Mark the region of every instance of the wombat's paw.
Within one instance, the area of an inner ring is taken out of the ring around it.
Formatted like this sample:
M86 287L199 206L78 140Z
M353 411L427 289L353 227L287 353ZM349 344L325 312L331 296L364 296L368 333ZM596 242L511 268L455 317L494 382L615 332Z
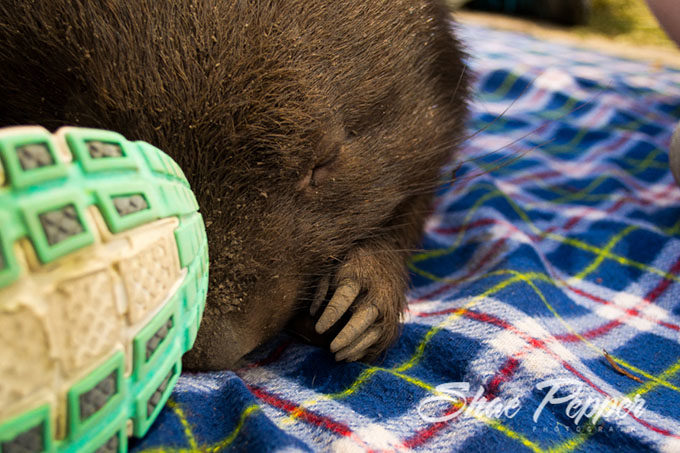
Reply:
M329 288L335 288L333 294L315 325L316 332L321 334L327 331L342 318L349 319L330 344L330 349L335 355L336 360L356 361L362 359L371 360L384 351L397 337L399 330L399 321L405 302L405 280L402 260L395 256L393 252L375 247L359 247L351 252L332 278L327 276L321 279L309 311L314 317L326 298Z

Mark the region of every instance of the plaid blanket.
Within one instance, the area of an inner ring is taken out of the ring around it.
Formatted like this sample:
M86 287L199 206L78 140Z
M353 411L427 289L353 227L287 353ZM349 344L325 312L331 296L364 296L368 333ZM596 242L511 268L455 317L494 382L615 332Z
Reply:
M456 183L443 185L427 227L423 253L414 254L410 265L413 275L409 309L401 338L379 364L336 363L328 353L282 335L256 352L254 364L238 371L182 375L169 403L147 436L133 445L133 451L333 451L400 450L488 452L501 451L680 451L680 191L668 171L667 150L672 130L680 115L680 72L477 26L462 26L460 32L472 54L469 63L476 76L474 100L465 150L447 172L456 169Z

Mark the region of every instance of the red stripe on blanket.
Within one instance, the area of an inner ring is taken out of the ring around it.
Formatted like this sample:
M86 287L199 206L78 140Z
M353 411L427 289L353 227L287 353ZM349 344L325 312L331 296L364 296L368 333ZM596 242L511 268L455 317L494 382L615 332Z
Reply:
M269 355L262 359L258 361L251 363L247 364L243 369L249 369L267 365L272 363L278 360L289 346L293 343L293 339L287 339L273 350Z
M424 296L409 302L412 303L421 303L430 300L452 288L462 280L470 277L477 272L471 272L465 277L446 284ZM602 335L608 332L622 324L621 320L628 317L624 315L616 320L612 321L593 330L582 334L586 338L594 338ZM680 331L680 326L661 320L654 319L643 314L635 307L626 311L629 316L636 316L659 325L673 330ZM517 227L510 223L496 219L481 219L471 225L469 228L482 226L491 223L505 226L516 232L522 232ZM664 278L660 283L644 300L652 302L658 298L669 286L672 281ZM617 306L610 301L607 301L583 290L570 286L566 286L569 290L597 302ZM557 337L562 341L569 342L573 342L578 340L578 336L573 334L565 334ZM668 273L675 275L680 271L680 257ZM567 223L571 229L585 214L582 216L576 216L571 218ZM533 236L532 239L536 243L545 237ZM494 246L492 250L497 250L496 256L503 250ZM449 231L447 229L436 229L437 232ZM502 238L503 242L508 239L510 235L507 235ZM563 230L567 231L566 225ZM544 259L545 263L550 263ZM491 258L496 257L493 254Z
M324 428L335 433L345 437L355 437L351 429L346 425L303 408L292 401L284 399L259 387L247 385L248 389L259 399L268 404L289 413L295 412L297 417L302 420L313 425Z
M579 335L571 334L556 335L555 338L560 341L569 342L575 342L580 340L580 336L590 339L603 335L623 324L623 319L633 316L650 321L674 330L680 330L680 327L674 324L663 321L655 320L643 315L639 310L641 306L651 304L666 291L673 281L667 278L663 278L653 290L638 304L634 307L626 310L624 314L618 318L594 329L585 332ZM668 273L675 276L680 270L680 259L679 257ZM569 289L583 295L588 294L584 291L569 287ZM616 305L611 302L600 299L601 303L608 305Z
M440 422L435 422L426 428L417 432L402 443L402 446L409 449L423 445L428 440L436 435L440 431L448 426L451 422L459 420L457 416L449 420ZM456 406L452 405L453 406L442 415L446 416L450 415L458 409ZM472 398L466 399L466 404L472 401Z
M508 322L487 313L475 312L460 308L454 308L431 313L420 313L418 317L426 317L447 314L459 313L467 318L494 325L511 332L523 339L532 349L541 349L557 361L566 369L597 392L606 397L611 397L608 393L588 379L557 354L550 350L544 341L533 337L520 330ZM412 448L422 444L417 443L420 439L424 442L446 426L449 422L441 422L420 431L405 441ZM492 385L496 380L495 391L497 392L501 383L509 381L518 367L518 364L511 364L512 356L500 371L501 372L490 381ZM628 415L643 426L661 435L680 439L680 436L658 427L629 413ZM491 388L487 388L484 397L488 399L493 397L498 393L491 393ZM525 351L521 351L520 355L524 355Z

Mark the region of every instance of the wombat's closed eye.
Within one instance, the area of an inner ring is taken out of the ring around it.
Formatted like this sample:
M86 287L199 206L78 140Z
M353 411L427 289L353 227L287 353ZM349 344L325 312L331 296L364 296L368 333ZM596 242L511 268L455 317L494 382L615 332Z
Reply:
M307 188L315 189L329 180L332 180L339 169L340 165L338 162L341 157L343 146L339 143L333 143L329 148L323 147L323 152L313 160L311 167L300 180L297 187L301 190Z
M441 166L450 158L462 136L466 108L467 82L459 44L451 33L450 16L435 0L293 0L245 1L179 0L167 4L153 0L95 2L88 0L55 0L48 2L5 0L0 7L0 66L4 70L0 93L0 124L39 124L53 128L66 124L111 129L131 139L145 140L168 152L180 164L192 184L207 224L212 269L207 305L195 348L184 358L187 367L201 369L227 368L292 322L301 335L330 349L340 361L376 358L397 337L407 282L405 263L410 251L417 247Z

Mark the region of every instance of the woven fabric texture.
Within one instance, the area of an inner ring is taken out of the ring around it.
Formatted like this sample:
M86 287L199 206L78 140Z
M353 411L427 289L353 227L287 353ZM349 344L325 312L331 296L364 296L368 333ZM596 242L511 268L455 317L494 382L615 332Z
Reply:
M422 252L411 257L412 291L402 336L379 364L336 363L328 352L295 342L284 334L256 352L254 364L238 371L182 375L169 403L146 438L135 443L133 451L244 451L461 451L465 452L680 451L680 192L668 169L667 151L674 125L680 117L680 72L478 26L462 26L459 31L470 51L469 65L475 76L469 140L444 175L457 174L455 183L442 185L426 229Z

